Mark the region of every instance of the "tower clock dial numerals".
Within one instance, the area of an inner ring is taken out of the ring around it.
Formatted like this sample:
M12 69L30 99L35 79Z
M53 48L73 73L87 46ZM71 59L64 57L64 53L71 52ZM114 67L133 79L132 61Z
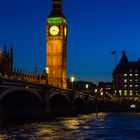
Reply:
M65 25L64 30L64 34L66 37L67 33L67 29Z
M56 25L52 26L51 26L50 30L50 34L53 35L58 35L59 34L59 30L58 26L54 26Z

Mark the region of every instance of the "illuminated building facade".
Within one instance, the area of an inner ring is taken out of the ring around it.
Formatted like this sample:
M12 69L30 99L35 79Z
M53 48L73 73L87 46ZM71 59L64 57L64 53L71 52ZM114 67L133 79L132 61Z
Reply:
M125 52L122 52L122 57L119 63L116 67L114 71L113 72L113 90L114 96L121 96L125 97L125 96L129 97L138 96L140 92L140 58L138 61L134 62L129 62Z
M100 96L109 97L112 95L112 82L99 82L97 87L98 91L98 95Z
M87 90L88 92L93 94L93 92L96 87L96 85L94 83L85 81L77 81L71 82L70 77L67 82L67 86L69 89L73 89L77 91L84 92L82 93L87 93Z
M47 19L46 32L46 67L48 70L48 84L55 86L62 87L60 88L65 88L67 87L66 78L66 58L67 40L67 24L66 19L63 14L62 7L62 0L52 0L52 10L50 14Z

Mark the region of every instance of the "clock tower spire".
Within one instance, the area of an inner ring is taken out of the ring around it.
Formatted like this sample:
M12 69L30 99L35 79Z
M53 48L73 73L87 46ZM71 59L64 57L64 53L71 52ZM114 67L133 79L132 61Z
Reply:
M52 10L49 16L50 17L64 17L62 7L62 0L52 0Z
M48 84L55 86L62 87L60 88L65 88L67 87L66 80L66 58L67 40L67 24L66 19L64 16L62 6L62 0L52 0L52 9L47 19L46 32L46 66L49 70L48 77Z

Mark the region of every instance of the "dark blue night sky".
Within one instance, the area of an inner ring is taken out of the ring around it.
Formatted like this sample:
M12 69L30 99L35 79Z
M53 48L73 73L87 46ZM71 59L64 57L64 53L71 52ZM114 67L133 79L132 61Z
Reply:
M132 61L136 61L140 56L140 0L63 0L63 10L65 15L67 19L69 30L68 38L67 61L67 76L74 75L77 80L83 80L96 82L99 81L110 81L112 77L112 71L114 67L115 60L113 55L111 55L112 50L116 50L118 55L118 62L120 59L122 50L125 50L129 60ZM33 71L36 65L41 73L45 66L45 35L46 19L51 10L51 0L0 0L0 48L2 49L5 41L9 47L12 45L14 49L14 60L16 68L21 68Z

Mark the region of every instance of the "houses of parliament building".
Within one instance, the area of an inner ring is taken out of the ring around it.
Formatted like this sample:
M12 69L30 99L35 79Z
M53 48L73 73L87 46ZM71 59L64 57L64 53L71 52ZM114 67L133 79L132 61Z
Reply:
M14 68L13 53L13 48L10 48L10 52L8 49L7 51L7 47L5 44L3 50L0 51L0 76L6 78L10 78L20 80L25 80L29 82L36 83L44 84L46 81L46 74L44 70L42 74L38 74L37 68L32 72L31 72L24 70L20 69L16 69Z

